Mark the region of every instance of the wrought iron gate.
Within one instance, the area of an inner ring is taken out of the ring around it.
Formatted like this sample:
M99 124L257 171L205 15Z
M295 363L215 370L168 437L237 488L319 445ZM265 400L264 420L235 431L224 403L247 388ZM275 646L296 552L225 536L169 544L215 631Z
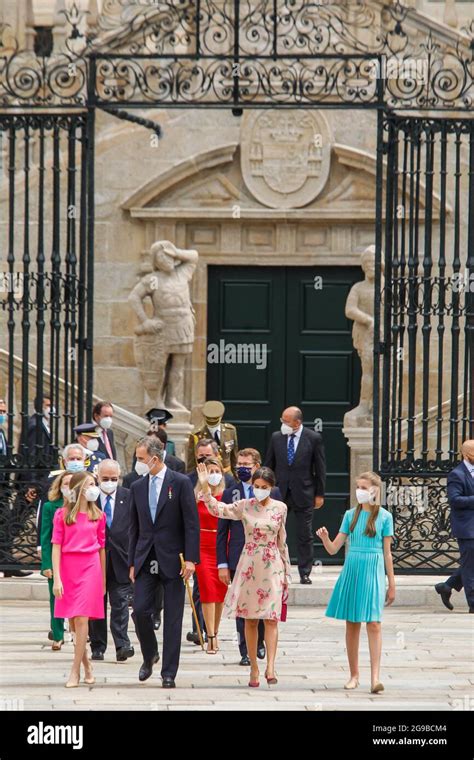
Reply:
M456 560L449 538L442 477L456 460L459 436L472 429L472 295L435 296L465 267L472 272L473 222L473 179L472 122L466 117L474 99L472 59L474 23L453 44L414 34L410 9L395 1L375 10L370 2L341 3L271 0L260 2L197 0L108 0L98 19L80 12L74 1L64 13L67 31L63 47L56 51L50 39L33 51L20 49L7 30L0 27L0 119L2 175L8 194L7 215L0 222L2 259L1 304L6 320L6 347L2 353L8 398L7 453L0 452L0 567L35 566L34 506L51 464L56 462L60 445L71 439L72 427L90 416L92 395L94 220L94 127L97 108L161 133L158 124L122 109L199 107L227 108L239 116L244 108L369 108L378 112L377 209L377 275L379 287L382 249L386 272L383 313L376 313L376 332L382 326L383 338L376 347L384 367L375 362L375 467L381 470L391 492L401 485L423 483L440 501L440 507L421 520L412 503L406 514L395 505L399 567L439 567ZM430 233L437 218L448 218L447 170L449 150L456 155L454 227L455 243L448 245L448 226L442 221L443 251L432 253ZM433 400L429 378L430 342L436 329L437 356L445 358L449 331L454 369L439 374ZM47 393L53 408L50 443L44 444L40 432L28 435L28 418L37 404L30 427L42 428L42 403ZM462 200L469 192L469 246L461 239ZM464 145L469 138L470 187L463 188ZM395 116L399 110L431 113L429 118ZM421 385L414 385L415 362L422 356ZM424 221L425 236L422 250L415 229ZM440 110L457 114L447 119L430 118ZM422 542L437 533L432 553ZM422 62L423 76L418 80L411 67ZM448 379L455 400L445 404ZM396 360L400 347L407 350L405 362ZM20 186L24 194L20 208L15 195ZM403 224L396 213L399 206L406 210ZM439 173L439 192L434 187L434 169Z
M374 430L375 467L385 480L387 503L394 514L396 538L394 556L397 569L445 570L457 562L457 543L451 538L446 490L446 474L459 462L461 441L474 436L474 120L466 118L432 118L386 114L383 118L384 143L387 159L385 173L385 223L377 256L384 269L384 282L380 282L381 304L377 314L381 339L375 351L380 361L376 364ZM439 228L439 243L435 241L435 228Z

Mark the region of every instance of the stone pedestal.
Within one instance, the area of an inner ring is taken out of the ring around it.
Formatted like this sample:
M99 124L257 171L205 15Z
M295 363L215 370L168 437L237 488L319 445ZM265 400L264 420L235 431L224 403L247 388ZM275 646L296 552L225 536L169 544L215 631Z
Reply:
M361 473L365 471L369 471L373 469L373 427L356 427L350 426L345 423L342 431L348 442L350 449L350 500L351 507L356 504L355 493L355 478Z
M186 451L189 435L192 431L194 427L190 422L191 412L187 410L175 410L171 409L169 410L173 415L173 419L168 422L167 421L166 430L169 439L175 443L176 455L177 456L186 462Z

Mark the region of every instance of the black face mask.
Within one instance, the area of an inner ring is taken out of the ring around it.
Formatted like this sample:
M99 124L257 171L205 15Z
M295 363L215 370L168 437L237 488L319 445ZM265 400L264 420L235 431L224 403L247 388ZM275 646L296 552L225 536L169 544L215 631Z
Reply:
M236 471L237 473L238 478L243 482L247 482L251 479L252 475L252 468L247 466L239 466Z
M198 462L196 463L202 463L206 461L207 457L205 456L199 456L201 457L197 457L196 461Z

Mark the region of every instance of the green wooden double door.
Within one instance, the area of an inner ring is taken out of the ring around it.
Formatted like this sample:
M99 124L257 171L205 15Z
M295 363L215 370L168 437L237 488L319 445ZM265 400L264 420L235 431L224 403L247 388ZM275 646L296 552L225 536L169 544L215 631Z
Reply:
M236 425L240 449L247 446L258 449L264 457L272 431L279 430L282 410L289 405L299 406L303 411L305 427L321 430L325 445L327 465L326 499L324 507L314 512L314 530L324 524L332 536L337 532L343 512L349 507L349 450L342 432L344 414L357 404L360 385L360 362L351 340L352 322L345 317L345 303L352 284L363 277L360 267L339 267L209 266L208 296L207 399L220 399L226 406L225 420ZM291 560L297 559L293 519L290 514L287 526ZM315 536L315 559L340 562L343 555L330 559Z

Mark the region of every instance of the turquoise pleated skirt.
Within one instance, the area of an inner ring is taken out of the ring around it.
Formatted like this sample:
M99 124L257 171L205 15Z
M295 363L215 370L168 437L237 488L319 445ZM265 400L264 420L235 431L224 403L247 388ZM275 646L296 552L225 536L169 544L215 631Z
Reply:
M341 573L336 583L326 611L326 616L351 622L381 622L386 593L386 581L383 549L350 547Z

